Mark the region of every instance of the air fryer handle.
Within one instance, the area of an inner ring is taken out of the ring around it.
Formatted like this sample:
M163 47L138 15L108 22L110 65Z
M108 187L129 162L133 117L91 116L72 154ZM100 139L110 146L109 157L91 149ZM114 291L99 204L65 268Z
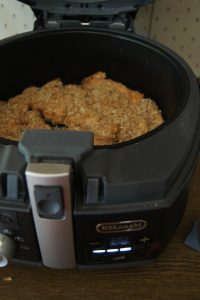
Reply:
M29 163L26 172L27 187L30 199L34 222L41 254L43 264L48 267L60 269L67 268L71 268L75 267L75 248L74 243L73 222L72 203L71 180L70 176L71 174L71 167L69 164L47 163Z
M93 133L87 132L83 132L56 130L55 131L34 129L25 131L18 146L20 151L25 157L27 163L26 176L27 187L36 231L40 250L43 264L48 267L55 268L70 268L75 267L75 251L73 227L72 194L73 188L72 172L74 178L76 175L76 164L92 153L93 145Z
M41 162L52 160L61 162L65 161L66 162L73 160L73 163L76 164L87 156L91 155L93 148L94 135L92 132L70 131L60 130L38 129L29 129L24 131L21 140L18 145L19 150L24 156L27 163L32 162L40 161Z

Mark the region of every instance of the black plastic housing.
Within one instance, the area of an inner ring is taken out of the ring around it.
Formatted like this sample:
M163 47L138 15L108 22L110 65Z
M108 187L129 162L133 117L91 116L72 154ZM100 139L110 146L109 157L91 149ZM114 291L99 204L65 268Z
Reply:
M193 73L186 63L172 51L161 45L133 34L93 29L89 30L49 30L30 33L7 39L0 43L0 99L5 100L19 93L25 88L31 85L40 86L54 78L60 77L64 83L79 83L81 79L97 71L105 71L108 77L121 82L131 88L139 90L156 101L163 113L165 123L151 132L139 138L124 143L108 146L95 147L93 153L77 165L74 186L74 228L76 243L77 261L80 266L109 264L132 263L138 260L149 259L158 255L165 247L178 226L185 208L189 184L198 154L200 128L199 121L200 103L199 86ZM117 232L104 234L97 232L96 227L100 224L106 222L120 222L139 219L147 220L147 227L135 233L128 232L128 236L132 236L139 240L147 236L154 243L159 243L159 248L154 252L150 243L142 249L143 255L127 256L124 261L113 261L106 257L99 262L89 258L87 252L93 241L101 242L105 247L113 236L121 237L122 233ZM1 139L0 150L1 158L0 173L4 175L6 170L13 166L16 174L22 174L26 166L25 158L18 153L17 143ZM8 199L0 198L0 208L8 211L21 210L21 203L16 209ZM88 198L88 192L96 197L92 204ZM24 200L28 202L27 194ZM21 159L17 161L19 155Z

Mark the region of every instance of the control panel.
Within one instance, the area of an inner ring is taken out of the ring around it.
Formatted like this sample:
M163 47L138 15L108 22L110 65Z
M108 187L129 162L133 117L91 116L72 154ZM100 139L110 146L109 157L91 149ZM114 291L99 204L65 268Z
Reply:
M11 258L18 260L24 261L28 261L34 263L40 263L41 259L39 251L38 244L33 225L32 215L30 211L19 212L15 212L8 210L1 209L0 212L0 267L6 266Z
M158 240L152 240L152 238L144 235L138 238L127 236L121 236L109 238L106 238L102 240L86 240L85 243L86 250L85 254L85 258L87 263L99 264L110 263L123 263L138 260L142 260L155 257L158 252L159 252L160 248L160 244Z

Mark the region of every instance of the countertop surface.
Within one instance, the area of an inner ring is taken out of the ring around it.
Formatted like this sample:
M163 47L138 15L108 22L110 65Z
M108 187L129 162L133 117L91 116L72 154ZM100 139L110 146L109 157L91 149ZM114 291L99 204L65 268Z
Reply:
M51 299L84 299L93 300L104 299L109 300L122 299L124 300L129 299L176 300L183 299L192 300L200 300L200 253L194 251L187 247L183 243L186 235L194 222L200 215L200 161L199 159L193 178L187 207L181 223L172 240L161 256L155 262L142 266L134 267L126 269L104 270L68 270L62 271L24 265L13 263L6 268L0 269L0 300L6 299L10 300L15 299Z

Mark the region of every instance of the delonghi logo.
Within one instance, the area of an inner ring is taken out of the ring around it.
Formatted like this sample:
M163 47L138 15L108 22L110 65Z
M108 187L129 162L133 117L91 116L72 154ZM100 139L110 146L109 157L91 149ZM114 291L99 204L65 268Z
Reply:
M147 226L147 222L144 220L134 220L130 221L123 221L119 222L103 223L97 224L96 229L99 233L110 233L123 232L138 231L143 229Z

